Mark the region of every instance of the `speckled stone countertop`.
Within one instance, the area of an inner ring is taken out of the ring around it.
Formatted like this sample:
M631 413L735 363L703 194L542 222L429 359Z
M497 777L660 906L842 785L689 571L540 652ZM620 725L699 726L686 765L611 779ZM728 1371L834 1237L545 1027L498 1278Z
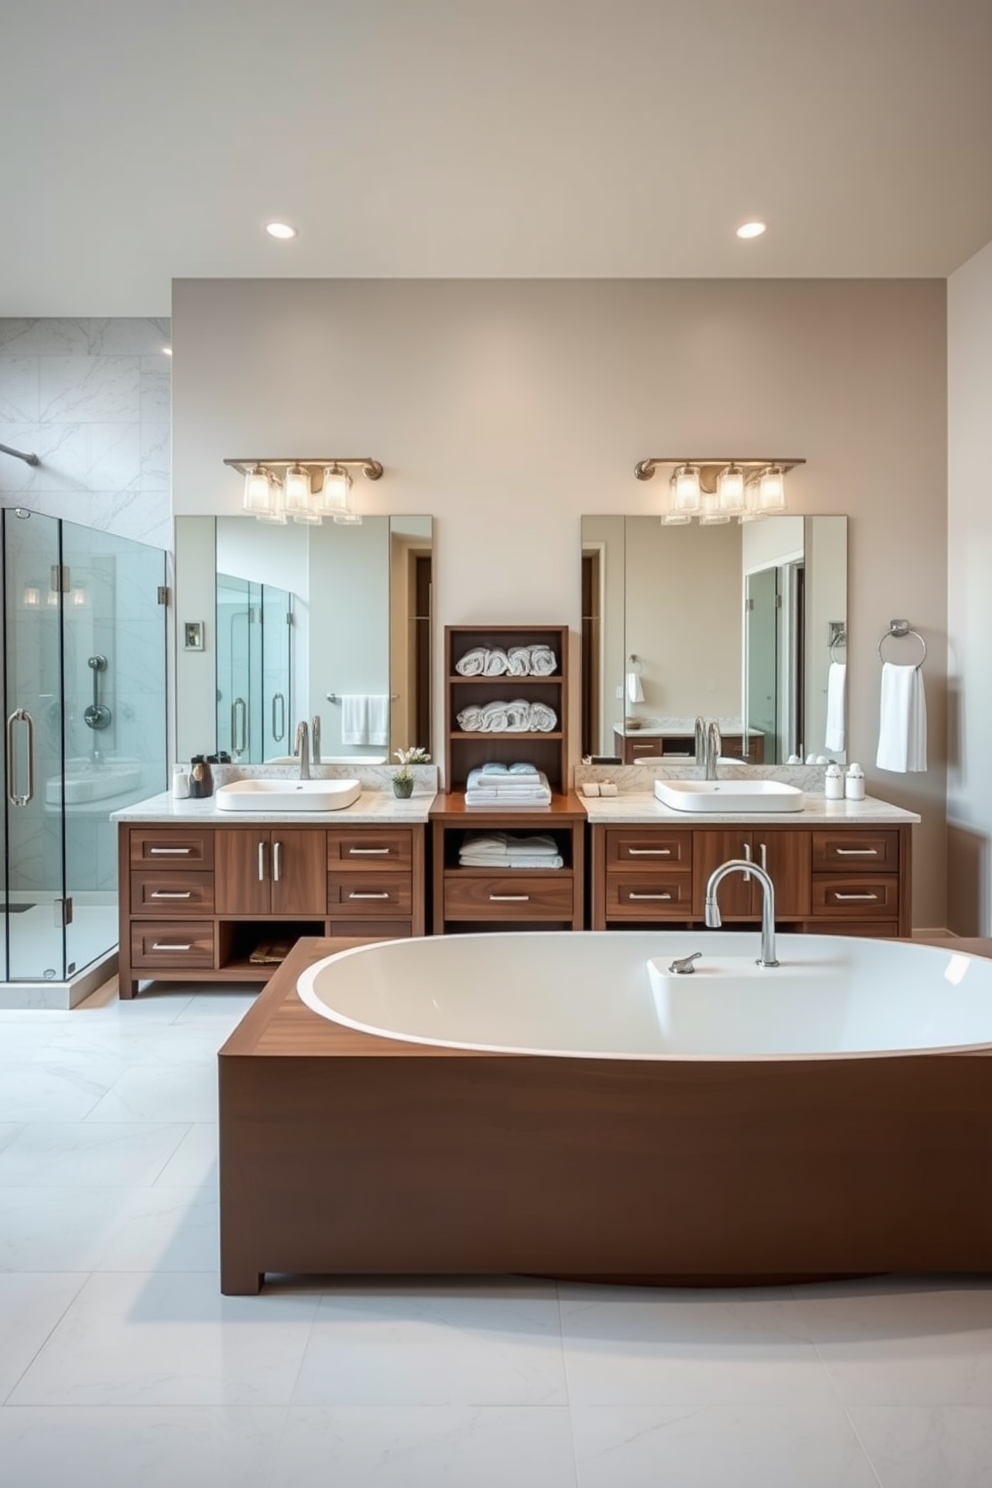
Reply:
M869 797L862 801L826 801L822 794L806 794L804 809L800 811L694 812L679 810L667 806L650 792L621 793L610 797L587 797L578 792L590 823L619 824L663 823L668 826L706 826L715 828L728 825L753 824L850 826L879 825L896 826L921 822L920 815L875 798Z
M395 797L390 786L395 767L313 766L310 773L313 779L359 779L363 793L350 807L331 811L222 811L217 808L216 791L223 784L250 778L298 780L298 770L292 766L212 766L215 794L201 799L176 799L167 791L111 813L110 819L117 822L154 821L186 824L196 822L233 826L258 822L320 826L360 824L407 824L426 823L437 792L437 766L410 766L415 782L413 795L406 800Z

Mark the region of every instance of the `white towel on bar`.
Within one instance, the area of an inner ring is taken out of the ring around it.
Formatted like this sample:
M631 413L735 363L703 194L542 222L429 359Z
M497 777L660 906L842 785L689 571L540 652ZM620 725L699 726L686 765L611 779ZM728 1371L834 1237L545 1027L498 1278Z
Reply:
M644 701L644 693L640 674L632 671L627 673L626 680L626 687L628 700L632 703L639 703Z
M383 746L389 744L389 699L388 695L371 695L368 700L369 735L368 744Z
M882 665L879 738L876 764L878 768L901 773L927 771L927 731L926 708L922 669L912 665L901 665L887 662Z
M846 747L845 736L846 663L832 662L828 668L826 718L824 746L827 751L843 751Z
M388 745L389 699L387 695L342 695L341 702L342 710L341 739L342 745Z

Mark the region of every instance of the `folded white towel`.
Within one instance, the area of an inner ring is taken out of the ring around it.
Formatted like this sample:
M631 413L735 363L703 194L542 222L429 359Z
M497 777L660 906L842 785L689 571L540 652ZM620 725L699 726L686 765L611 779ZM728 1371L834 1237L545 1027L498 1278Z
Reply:
M644 701L644 693L640 674L634 671L627 673L626 680L627 699L632 703L640 703Z
M498 831L479 833L467 833L460 849L461 853L486 854L495 857L511 855L517 856L540 857L555 856L558 850L554 838L548 834L522 835Z
M826 717L824 746L827 751L843 751L846 747L845 736L846 663L832 662L828 668Z
M502 762L488 762L480 768L480 774L489 780L489 777L502 778L511 777L513 781L518 782L522 780L536 780L539 773L532 764L519 762L508 765Z
M539 702L535 702L531 705L529 726L532 731L551 732L556 730L558 722L555 710L546 704Z
M469 772L466 784L468 789L484 789L496 794L525 794L536 789L544 789L548 787L547 775L543 772L534 770L533 774L524 775L493 773L485 766L475 768Z
M484 673L487 650L483 647L474 647L455 662L455 670L459 675L468 676L480 675Z
M467 790L464 797L465 805L507 810L528 810L532 808L543 809L551 804L552 796L550 790L525 798L509 798L485 791Z
M505 674L509 669L509 660L505 651L501 648L493 648L487 651L483 673L488 676L495 676Z
M482 709L477 706L469 706L457 714L457 721L461 730L467 732L476 732L481 731L482 723Z
M513 646L508 648L507 653L509 665L508 670L511 675L529 675L531 671L531 646Z
M555 672L557 668L557 659L555 654L549 646L537 644L531 647L530 668L532 675L549 675Z
M491 857L484 855L467 855L461 854L459 860L460 866L473 867L482 867L490 870L498 864L500 870L508 868L529 870L533 869L562 868L564 859L559 855L539 859L511 857L494 861Z
M927 771L927 725L924 687L921 667L883 662L881 683L879 739L876 763L878 768L901 773Z

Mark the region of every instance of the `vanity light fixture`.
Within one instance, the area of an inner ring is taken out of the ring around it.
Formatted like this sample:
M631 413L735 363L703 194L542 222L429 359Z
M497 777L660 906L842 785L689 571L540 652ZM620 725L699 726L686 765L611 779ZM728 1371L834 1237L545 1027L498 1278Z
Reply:
M325 515L342 525L359 525L363 519L352 506L352 479L347 467L360 466L368 479L377 480L384 474L381 463L369 457L344 458L325 457L318 459L270 459L248 460L227 459L223 462L245 476L243 509L263 522L285 524L288 518L306 525L320 525Z
M722 524L736 516L740 523L786 511L785 473L806 462L801 458L695 458L651 457L637 463L634 474L640 480L651 480L657 466L672 467L669 509L660 516L663 525L682 525L697 516L703 526Z

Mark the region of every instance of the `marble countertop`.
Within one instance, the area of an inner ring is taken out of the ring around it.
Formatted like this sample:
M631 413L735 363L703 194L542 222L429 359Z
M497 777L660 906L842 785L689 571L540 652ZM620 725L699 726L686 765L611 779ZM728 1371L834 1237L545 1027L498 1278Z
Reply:
M228 826L249 825L253 823L284 823L305 826L348 826L354 824L414 824L427 822L435 792L426 790L407 799L396 798L391 791L364 789L357 801L347 808L331 811L222 811L218 809L215 795L201 799L176 799L167 791L112 813L109 819L120 822L167 822L186 824L197 822Z
M641 735L649 737L664 736L685 736L690 739L695 739L695 719L688 717L646 715L641 726L631 722L639 716L635 714L613 724L614 733L629 736ZM734 735L744 733L743 720L739 718L721 717L716 720L722 734ZM761 734L761 730L751 727L748 732L757 736Z
M608 797L587 797L578 793L590 823L619 824L663 823L669 826L707 826L717 828L740 824L815 825L886 825L895 826L921 822L921 817L917 814L873 797L858 802L849 800L827 801L822 794L807 793L804 810L795 812L761 811L724 813L682 811L667 806L650 793L630 792Z

